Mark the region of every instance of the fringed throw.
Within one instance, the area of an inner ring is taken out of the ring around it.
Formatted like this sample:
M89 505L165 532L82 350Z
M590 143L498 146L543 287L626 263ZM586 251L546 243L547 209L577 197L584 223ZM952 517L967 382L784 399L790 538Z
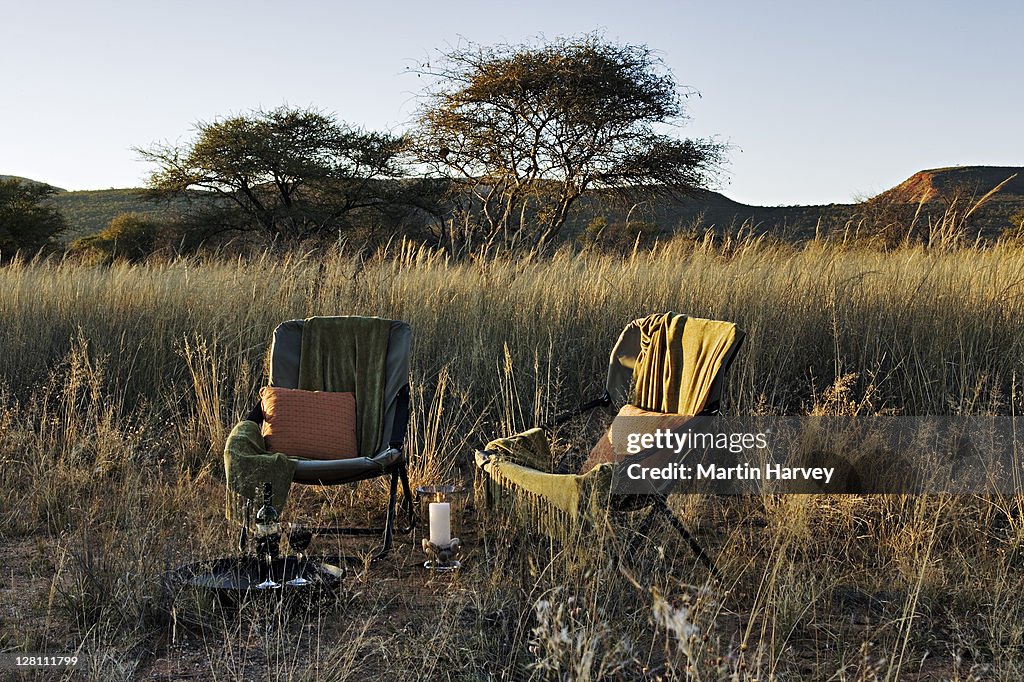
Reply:
M585 475L551 474L513 463L502 455L493 455L481 464L488 477L489 492L495 502L505 510L516 514L524 523L547 536L565 543L580 532L600 522L608 507L613 465L609 464L597 467Z

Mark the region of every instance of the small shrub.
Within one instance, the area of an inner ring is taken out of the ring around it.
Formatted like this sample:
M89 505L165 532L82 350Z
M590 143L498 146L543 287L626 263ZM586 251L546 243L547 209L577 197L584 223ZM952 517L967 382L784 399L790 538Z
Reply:
M1015 244L1024 244L1024 209L1011 216L1009 220L1010 224L1002 233L1003 238Z
M107 263L122 260L134 262L143 260L165 245L169 235L168 226L141 213L123 213L113 217L107 227L95 234L75 240L70 247L70 251L84 255L88 260Z
M610 222L606 216L598 216L590 221L579 238L582 245L613 250L629 249L637 244L646 245L667 234L665 230L656 224L641 220L632 220L625 222Z

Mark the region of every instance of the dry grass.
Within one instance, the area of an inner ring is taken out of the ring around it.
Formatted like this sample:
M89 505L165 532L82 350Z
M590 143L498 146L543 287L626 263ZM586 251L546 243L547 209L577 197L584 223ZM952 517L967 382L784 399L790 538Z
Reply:
M428 679L820 679L824 680L1019 679L1024 675L1023 538L1021 500L885 497L678 498L672 503L720 557L726 584L712 584L667 531L634 564L636 588L610 562L616 539L597 537L566 548L549 545L506 524L471 527L466 570L452 578L427 578L408 542L387 561L356 573L339 602L306 613L262 612L256 607L198 630L167 618L158 574L178 562L231 553L231 531L221 516L220 450L225 430L247 410L261 382L266 341L279 320L318 314L376 314L408 320L414 326L412 423L409 444L415 483L468 475L472 447L600 392L608 350L626 320L666 309L738 321L748 336L729 383L730 410L740 413L1012 414L1023 407L1017 385L1024 355L1024 251L1005 244L982 248L901 248L887 253L819 242L797 247L754 241L679 240L627 256L558 253L547 259L451 261L405 245L368 260L342 255L89 267L68 263L15 263L0 269L0 378L0 500L0 649L64 652L78 647L92 657L89 679L361 679L373 675ZM295 506L308 511L336 507L368 515L380 484L305 493ZM565 430L559 439L572 444L586 433Z

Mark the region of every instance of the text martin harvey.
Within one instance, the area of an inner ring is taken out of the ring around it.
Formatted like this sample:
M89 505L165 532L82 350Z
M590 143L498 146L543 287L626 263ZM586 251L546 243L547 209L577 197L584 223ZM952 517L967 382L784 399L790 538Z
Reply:
M791 467L778 464L766 464L762 466L753 466L743 464L727 467L711 464L686 465L681 463L674 463L661 467L648 468L638 463L628 465L626 473L629 478L635 480L814 480L829 483L834 473L834 467Z

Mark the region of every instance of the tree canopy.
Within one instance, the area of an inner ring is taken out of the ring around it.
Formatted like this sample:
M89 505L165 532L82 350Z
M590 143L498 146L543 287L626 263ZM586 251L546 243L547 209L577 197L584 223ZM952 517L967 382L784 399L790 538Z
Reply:
M282 107L269 111L259 111L196 124L196 139L183 145L159 144L137 152L157 166L148 185L159 193L182 194L191 189L205 207L204 220L222 231L258 230L271 239L297 241L333 233L346 226L345 215L360 209L389 206L394 200L395 185L388 182L404 175L401 157L406 142L402 137L357 129L316 111Z
M28 182L14 178L0 180L0 258L6 259L19 251L34 253L54 242L55 238L67 228L66 222L61 213L54 207L45 204L45 199L57 191L52 187L41 183Z
M464 209L463 236L480 244L547 244L564 226L576 201L588 190L634 191L643 187L683 194L707 185L719 171L725 146L712 140L682 139L661 131L685 121L684 99L695 91L680 89L671 73L647 46L613 44L593 35L536 45L463 46L443 54L439 63L422 65L421 71L435 79L418 114L413 144L421 163L458 182L458 191L470 199Z

